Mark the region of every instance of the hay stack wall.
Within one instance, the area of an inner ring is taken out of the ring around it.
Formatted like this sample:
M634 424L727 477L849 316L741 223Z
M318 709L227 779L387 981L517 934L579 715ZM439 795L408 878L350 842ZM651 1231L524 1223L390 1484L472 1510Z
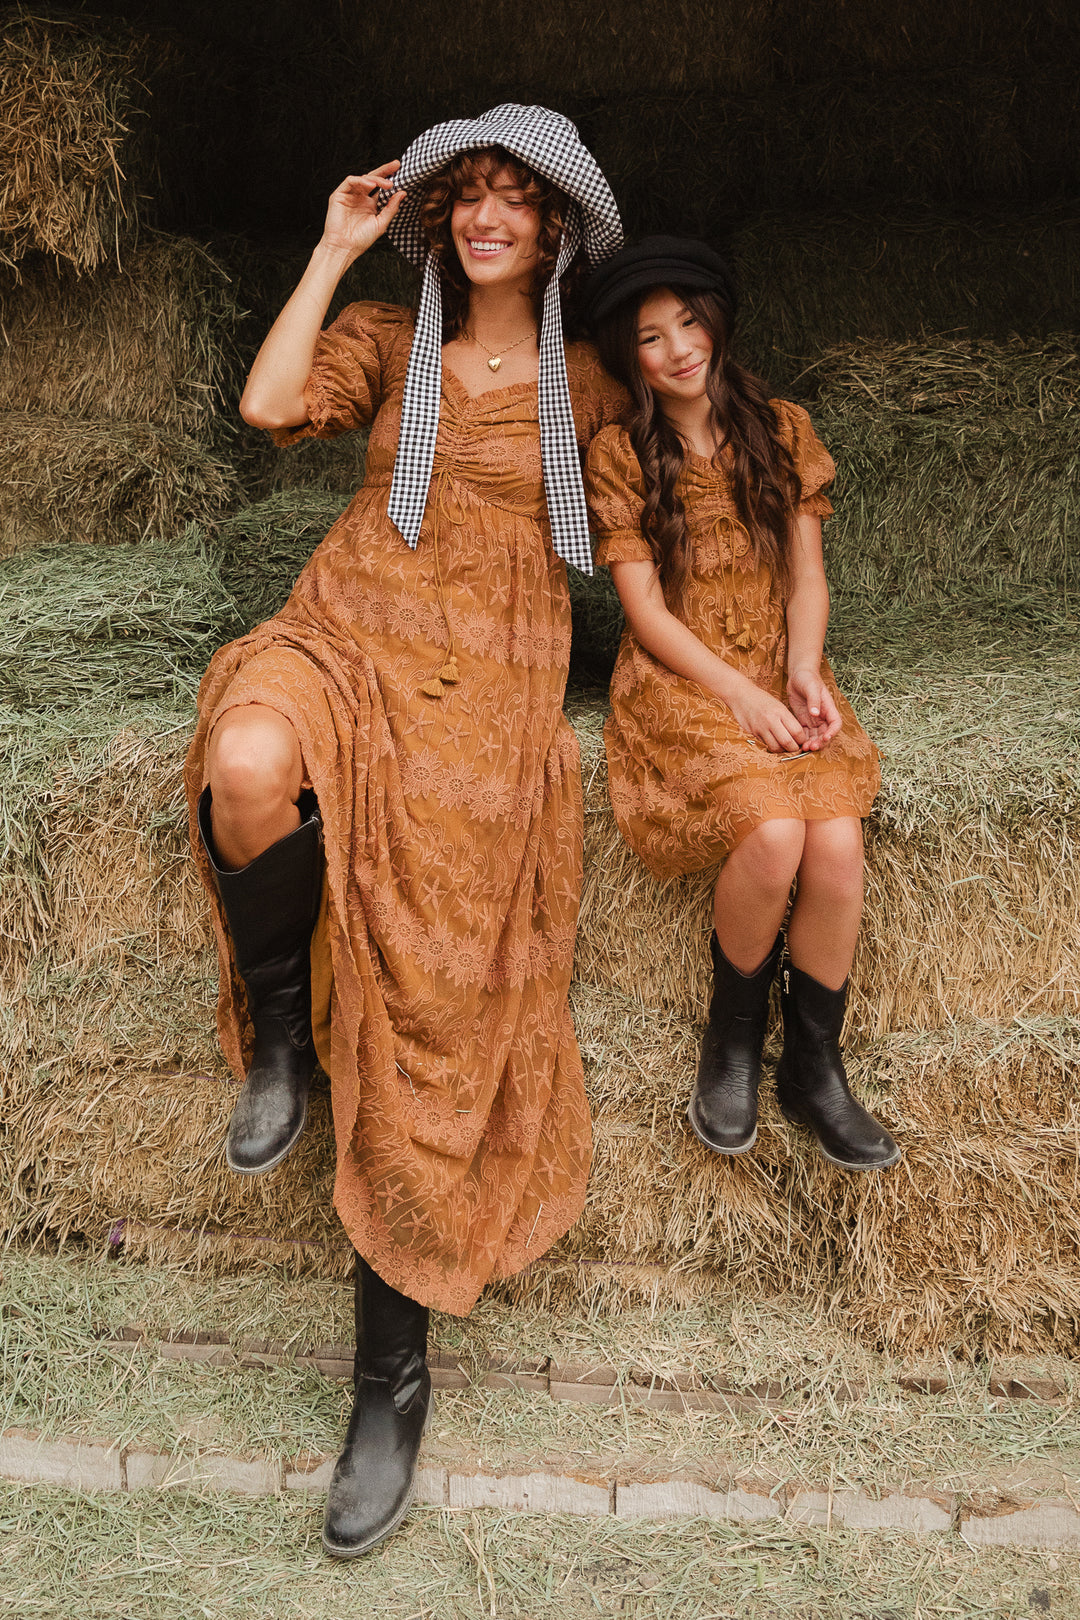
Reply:
M721 1163L690 1136L683 1118L707 987L708 875L658 887L620 842L606 799L602 695L621 625L608 582L573 579L576 678L593 689L571 700L587 784L586 871L574 1003L596 1123L596 1165L585 1216L561 1247L511 1290L540 1303L800 1291L871 1338L902 1348L1080 1348L1080 1242L1075 1074L1080 1048L1075 922L1080 894L1076 599L1079 223L1074 206L1075 21L1048 3L1017 28L1000 0L979 8L755 5L735 10L682 0L646 16L616 0L571 14L522 13L508 38L493 0L481 0L437 43L413 0L387 14L346 1L296 8L138 5L109 0L106 21L21 25L8 83L32 48L100 64L98 168L73 144L79 176L96 175L99 251L21 189L4 192L0 403L25 476L0 510L0 865L0 966L0 1223L10 1235L122 1244L128 1253L229 1267L280 1265L344 1277L351 1256L330 1206L332 1140L323 1092L303 1145L274 1175L249 1184L227 1174L220 1149L232 1096L213 1039L214 973L205 908L185 851L178 779L198 677L213 646L272 612L362 473L359 439L273 456L235 425L234 399L246 361L295 279L339 175L395 152L422 123L508 99L548 101L575 116L607 168L632 230L660 227L729 237L743 269L746 348L777 389L806 402L838 461L838 516L827 533L834 605L830 655L885 758L885 787L868 828L868 902L848 1035L854 1078L905 1144L904 1165L885 1178L846 1178L823 1164L766 1100L759 1147L745 1161ZM356 266L342 296L407 297L410 284L392 254L376 252Z

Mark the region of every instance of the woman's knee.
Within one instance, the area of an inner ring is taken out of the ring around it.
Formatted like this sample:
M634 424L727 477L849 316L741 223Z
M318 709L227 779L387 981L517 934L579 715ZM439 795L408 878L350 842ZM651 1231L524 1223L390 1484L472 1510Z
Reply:
M761 822L739 845L740 858L753 871L755 878L762 886L779 891L786 891L796 875L803 853L805 824L798 819L785 818Z
M298 738L290 722L275 711L262 706L247 705L228 710L215 725L208 749L209 783L214 800L219 809L279 799L297 800L301 790L304 774L303 760Z

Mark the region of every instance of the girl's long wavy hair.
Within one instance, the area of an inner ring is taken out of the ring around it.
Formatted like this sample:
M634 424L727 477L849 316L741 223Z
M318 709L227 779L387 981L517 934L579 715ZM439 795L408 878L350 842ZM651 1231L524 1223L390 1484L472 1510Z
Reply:
M534 296L537 308L556 267L561 235L566 221L568 198L557 186L498 145L463 152L448 161L428 181L419 214L430 251L437 256L441 271L444 343L464 334L468 320L470 283L454 244L450 226L453 205L465 187L479 177L487 178L504 167L540 216ZM561 279L560 290L563 302L564 326L570 336L577 328L577 294L587 268L581 250Z
M790 453L780 436L777 416L769 402L766 384L732 358L731 348L735 308L721 292L670 288L712 337L713 347L706 384L720 448L730 450L730 475L736 509L749 534L755 557L769 566L782 594L789 584L790 540L795 511L801 496L801 482ZM640 529L652 552L667 603L674 611L681 603L690 571L690 551L684 506L674 487L686 460L687 449L642 375L637 335L640 307L653 290L618 308L596 328L595 339L604 368L629 389L634 403L626 424L645 479L646 495Z

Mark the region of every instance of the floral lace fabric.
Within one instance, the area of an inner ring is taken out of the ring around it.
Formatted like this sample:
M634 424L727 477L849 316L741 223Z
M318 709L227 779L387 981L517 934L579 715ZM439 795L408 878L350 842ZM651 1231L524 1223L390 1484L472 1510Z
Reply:
M785 816L808 820L867 814L880 786L879 756L823 662L822 674L841 711L843 728L824 751L789 757L772 754L740 730L729 708L695 683L675 675L640 647L628 627L624 632L611 683L612 712L604 726L611 801L621 834L659 880L718 863L762 821ZM687 515L693 557L681 617L713 652L779 699L785 698L787 638L783 608L767 565L757 563L736 509L727 474L699 455L689 455L677 486ZM585 489L600 538L597 562L652 560L638 525L645 495L643 476L625 429L610 424L593 440L588 457ZM834 465L800 406L772 401L804 487L800 510L826 518L833 510L824 492L834 475Z
M331 1078L337 1148L335 1206L355 1247L389 1283L425 1304L463 1315L489 1278L517 1272L564 1234L583 1207L592 1138L580 1058L567 1004L581 877L581 792L576 738L561 712L571 641L566 567L552 550L543 492L535 384L498 388L474 398L446 370L430 499L417 549L410 550L386 515L412 331L411 315L396 307L362 304L347 308L319 340L306 396L311 420L276 437L281 444L372 425L364 485L311 558L279 615L215 654L203 682L186 780L192 806L204 783L207 738L217 717L236 704L266 703L287 717L297 732L325 825L325 909L312 948L314 1022L320 1059ZM220 1037L230 1066L242 1076L250 1037L245 999L211 878L196 841L193 845L214 907L221 958ZM623 402L588 345L568 345L567 362L579 440L583 448ZM436 524L443 599L454 632L460 680L435 699L421 691L445 662L449 637L434 578Z

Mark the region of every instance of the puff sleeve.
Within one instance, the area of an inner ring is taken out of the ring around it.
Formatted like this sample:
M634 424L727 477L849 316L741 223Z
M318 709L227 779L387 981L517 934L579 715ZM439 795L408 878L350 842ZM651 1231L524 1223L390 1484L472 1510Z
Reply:
M771 402L777 412L780 433L792 456L802 484L802 496L796 512L825 519L833 516L833 506L824 491L831 485L835 477L835 468L832 458L818 437L805 410L792 402L777 400Z
M347 431L369 427L386 393L386 366L404 338L411 333L412 317L403 307L360 301L347 306L317 338L311 373L303 391L309 419L298 426L272 430L271 435L278 447L286 447L307 438L331 439Z
M598 538L594 561L599 565L623 561L654 561L652 551L641 533L640 519L645 497L644 479L626 430L616 423L602 429L592 441L586 458L585 491L591 521Z

